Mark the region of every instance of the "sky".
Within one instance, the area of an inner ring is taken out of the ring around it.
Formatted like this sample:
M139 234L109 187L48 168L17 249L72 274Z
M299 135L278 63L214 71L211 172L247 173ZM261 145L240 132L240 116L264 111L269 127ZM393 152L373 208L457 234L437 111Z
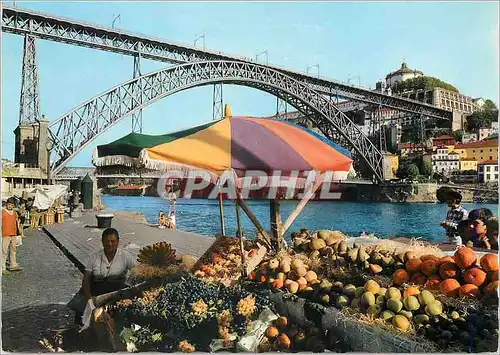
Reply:
M392 71L398 69L404 58L410 68L422 70L425 75L434 76L453 85L466 95L488 98L498 103L499 91L498 2L366 2L362 3L348 2L140 2L30 2L16 1L17 6L109 27L119 13L115 26L124 30L191 45L196 37L205 34L206 48L255 59L256 54L267 50L269 63L301 71L318 63L321 76L374 88L376 82ZM120 83L132 78L134 58L118 54L37 39L37 55L40 87L41 111L49 121L55 120L80 104ZM143 134L163 134L212 120L212 85L176 93L143 109ZM23 43L22 36L2 33L2 73L1 78L2 158L14 159L14 129L18 125ZM233 115L268 116L276 112L276 98L251 88L223 85L224 103L230 104ZM69 166L90 166L94 146L109 143L131 132L131 120L129 116L102 134L71 160ZM141 68L143 74L170 65L142 59ZM258 60L265 61L265 55L261 55ZM13 1L1 1L12 6ZM200 39L196 46L203 45Z

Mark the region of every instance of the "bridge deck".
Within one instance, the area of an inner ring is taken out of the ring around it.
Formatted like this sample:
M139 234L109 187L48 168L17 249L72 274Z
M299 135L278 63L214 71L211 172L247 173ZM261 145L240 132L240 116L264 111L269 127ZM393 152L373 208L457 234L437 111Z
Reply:
M112 221L112 227L117 229L120 234L120 246L136 257L141 247L162 241L168 241L179 254L189 254L197 258L201 257L214 242L216 238L203 236L194 233L157 228L148 224L140 214L135 214L115 212L115 216ZM79 268L83 268L89 256L98 250L102 250L101 237L103 229L97 229L96 212L83 213L81 218L66 218L65 223L50 225L43 228L55 242L73 258Z

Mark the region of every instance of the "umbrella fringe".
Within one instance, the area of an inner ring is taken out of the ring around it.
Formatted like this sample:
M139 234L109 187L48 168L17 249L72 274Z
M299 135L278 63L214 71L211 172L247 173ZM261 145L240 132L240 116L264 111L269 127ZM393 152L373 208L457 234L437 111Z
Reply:
M98 156L98 149L94 148L92 155L92 162L94 166L104 166L121 165L129 167L140 167L140 162L139 158L131 157L127 155L109 155L101 157Z
M167 172L170 171L180 171L183 175L184 178L188 176L190 172L199 171L207 172L210 176L210 183L216 184L219 179L219 175L211 171L184 164L179 163L160 160L150 159L147 150L143 149L140 153L139 160L142 166L148 169Z

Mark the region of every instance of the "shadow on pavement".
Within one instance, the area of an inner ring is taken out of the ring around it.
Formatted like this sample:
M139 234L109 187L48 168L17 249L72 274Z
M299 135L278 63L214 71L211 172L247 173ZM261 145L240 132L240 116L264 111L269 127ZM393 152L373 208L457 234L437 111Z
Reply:
M2 350L12 352L48 352L56 350L59 346L64 352L81 351L87 352L97 350L91 348L88 334L82 333L78 333L78 328L74 323L74 313L64 304L44 304L17 308L8 311L2 312Z

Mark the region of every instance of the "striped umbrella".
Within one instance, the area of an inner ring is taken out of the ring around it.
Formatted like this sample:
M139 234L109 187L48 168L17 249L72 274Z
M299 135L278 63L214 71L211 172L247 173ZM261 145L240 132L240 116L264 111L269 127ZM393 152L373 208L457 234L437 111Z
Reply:
M313 131L298 125L276 120L246 117L228 117L167 135L154 136L132 133L110 144L98 146L94 151L93 162L95 166L123 165L141 167L160 171L179 170L186 172L195 169L209 172L214 183L226 170L232 171L237 178L243 177L246 171L253 170L262 171L269 175L279 171L279 176L288 176L296 171L300 173L314 170L320 173L333 172L336 180L344 180L352 165L352 160L349 152Z

